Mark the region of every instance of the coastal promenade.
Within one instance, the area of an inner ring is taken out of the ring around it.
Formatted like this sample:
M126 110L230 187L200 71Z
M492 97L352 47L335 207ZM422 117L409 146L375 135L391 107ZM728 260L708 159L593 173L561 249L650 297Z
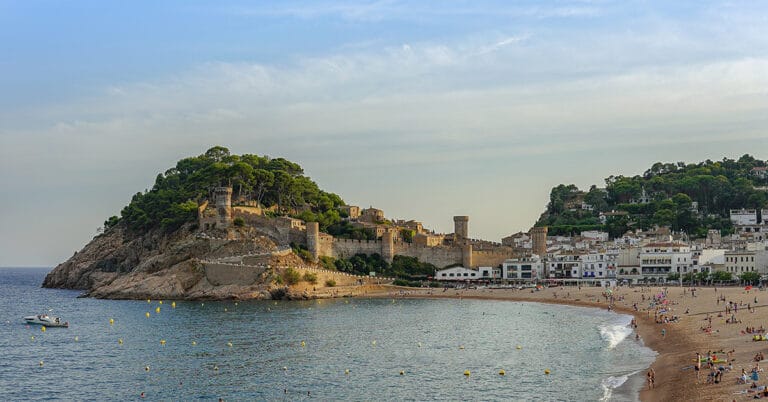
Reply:
M768 342L753 341L753 335L746 332L747 328L768 328L768 292L754 289L748 291L741 287L716 288L710 287L699 288L663 287L614 287L613 294L615 311L636 317L638 340L632 335L623 342L642 342L659 354L652 367L655 372L655 387L649 390L645 380L646 372L640 373L632 381L644 383L640 396L642 401L725 401L754 399L755 393L748 390L754 381L750 380L744 385L737 382L743 368L749 374L757 363L754 358L758 352L768 353ZM403 288L404 292L394 290L377 295L383 297L456 298L519 301L573 305L608 309L603 287L555 287L533 292L529 289L468 289L456 290ZM730 356L733 369L724 373L719 383L707 383L709 369L703 364L698 379L693 366L697 351L704 356L709 352L717 352L718 358ZM666 302L658 303L651 307L653 297L664 293ZM759 372L758 386L767 385L765 373ZM738 310L724 311L729 302L739 305ZM664 323L662 317L670 318L679 317L678 322ZM734 323L729 322L732 317L736 318ZM657 324L655 317L663 322Z

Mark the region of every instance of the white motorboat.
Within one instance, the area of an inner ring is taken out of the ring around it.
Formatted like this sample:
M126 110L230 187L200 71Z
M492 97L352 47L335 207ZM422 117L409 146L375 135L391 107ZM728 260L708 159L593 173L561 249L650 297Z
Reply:
M27 324L33 324L42 325L48 327L67 327L69 326L68 322L63 322L59 317L55 317L49 316L45 314L41 314L37 315L23 317Z

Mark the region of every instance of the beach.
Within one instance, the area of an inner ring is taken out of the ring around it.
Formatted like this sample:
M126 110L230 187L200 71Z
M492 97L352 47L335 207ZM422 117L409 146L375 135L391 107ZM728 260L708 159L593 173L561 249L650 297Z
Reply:
M753 335L745 333L747 327L768 327L768 292L740 287L717 288L713 287L624 287L612 288L615 312L634 315L641 342L659 354L651 367L655 372L655 387L648 389L645 371L626 383L637 384L640 380L644 385L639 397L644 401L702 400L723 401L754 399L754 393L746 392L753 380L743 384L736 384L742 368L749 373L755 365L754 356L768 349L768 342L753 341ZM538 290L502 288L450 289L404 288L400 291L391 291L386 295L399 297L458 298L520 301L574 305L608 309L605 289L597 287L569 287L550 287ZM706 357L708 352L717 352L718 359L725 358L730 350L733 369L725 373L718 384L706 384L709 368L703 363L698 382L693 366L697 352ZM739 305L738 310L724 314L729 301ZM649 308L654 296L664 295L653 308ZM664 323L662 317L672 318L679 317L677 322ZM767 384L761 371L757 385ZM632 334L624 342L637 342ZM664 311L657 316L662 323L654 322L658 311ZM732 316L736 318L736 323L727 323ZM718 297L726 300L718 302Z

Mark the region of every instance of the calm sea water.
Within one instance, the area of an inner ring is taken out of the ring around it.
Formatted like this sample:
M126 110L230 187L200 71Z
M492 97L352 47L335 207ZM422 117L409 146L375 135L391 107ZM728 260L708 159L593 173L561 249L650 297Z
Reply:
M40 289L40 285L48 269L0 269L0 388L3 400L139 400L143 391L147 400L437 400L634 400L634 393L613 391L632 373L646 369L655 354L634 341L627 326L630 317L592 309L510 302L459 300L330 300L299 302L177 302L173 309L170 301L120 301L77 299L78 291ZM70 328L50 328L44 333L39 326L25 326L22 316L48 311L70 322Z

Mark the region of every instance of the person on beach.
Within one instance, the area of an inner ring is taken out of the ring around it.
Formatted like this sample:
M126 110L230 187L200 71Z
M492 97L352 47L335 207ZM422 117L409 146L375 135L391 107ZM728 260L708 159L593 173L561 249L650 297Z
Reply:
M696 376L697 382L698 384L700 379L701 361L701 354L697 352L696 355L695 365L694 368Z
M647 378L649 390L654 388L655 377L655 373L653 369L651 368L650 367L647 373Z

